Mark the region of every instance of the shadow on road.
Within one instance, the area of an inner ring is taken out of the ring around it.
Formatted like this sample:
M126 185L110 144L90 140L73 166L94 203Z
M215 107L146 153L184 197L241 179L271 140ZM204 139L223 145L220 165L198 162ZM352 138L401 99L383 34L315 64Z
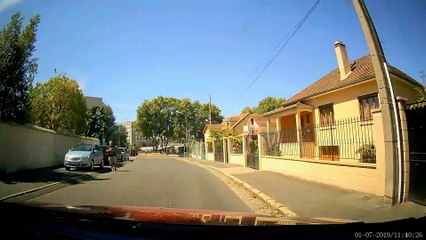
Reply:
M75 170L67 171L62 167L51 167L39 169L22 171L14 173L1 175L0 178L0 182L7 184L16 184L24 182L34 183L37 182L62 182L70 184L77 184L82 182L91 181L108 180L106 179L100 179L96 178L97 175L105 173L111 172L111 170L108 166L102 169L95 168L93 172L77 169L79 170Z

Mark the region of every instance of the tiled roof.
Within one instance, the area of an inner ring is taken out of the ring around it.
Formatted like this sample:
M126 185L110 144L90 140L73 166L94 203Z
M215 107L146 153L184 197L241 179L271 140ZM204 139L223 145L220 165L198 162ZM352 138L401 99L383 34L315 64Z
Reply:
M351 67L351 73L345 78L347 79L340 80L340 75L338 67L320 79L307 87L286 101L282 106L287 106L292 104L320 94L335 90L358 83L374 78L375 75L370 55L366 55L350 63ZM416 85L420 85L417 81L413 79L398 69L390 65L390 71L391 73L400 77ZM280 112L280 107L268 113L268 116L274 112Z
M203 134L204 133L208 130L217 129L221 129L223 125L221 124L206 124L203 130Z
M227 124L225 123L231 123L231 126L229 127L233 128L237 125L249 115L249 113L243 113L245 114L234 115L236 116L231 116L225 119L222 123L222 125L221 129L223 130L227 128Z

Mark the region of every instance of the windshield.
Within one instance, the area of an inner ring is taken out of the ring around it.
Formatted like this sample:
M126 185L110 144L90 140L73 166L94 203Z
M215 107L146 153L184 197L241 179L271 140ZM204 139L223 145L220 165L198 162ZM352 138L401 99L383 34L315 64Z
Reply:
M69 151L92 151L92 145L90 144L80 144L75 146Z
M325 220L338 223L359 221L372 222L426 216L426 146L425 142L426 76L426 1L371 0L335 1L305 0L201 0L114 1L56 0L0 0L0 140L2 147L13 151L0 151L0 199L30 190L27 202L57 203L66 205L137 206L259 214L278 220L305 218L308 222L317 223ZM57 182L67 182L63 188L37 190ZM242 225L244 220L230 220Z

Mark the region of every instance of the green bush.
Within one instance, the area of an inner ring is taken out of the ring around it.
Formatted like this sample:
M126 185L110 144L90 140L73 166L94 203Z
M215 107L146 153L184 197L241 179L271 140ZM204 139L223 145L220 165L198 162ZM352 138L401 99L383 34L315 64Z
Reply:
M360 154L360 161L363 163L376 163L376 149L374 144L366 144L364 145L363 145L355 152Z

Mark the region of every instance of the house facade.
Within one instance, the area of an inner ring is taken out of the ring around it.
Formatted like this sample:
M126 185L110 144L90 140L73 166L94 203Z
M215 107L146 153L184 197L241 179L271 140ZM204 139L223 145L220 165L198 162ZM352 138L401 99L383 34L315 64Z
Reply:
M385 182L384 169L388 160L382 159L383 133L378 90L370 55L349 62L345 45L339 41L334 44L337 59L338 67L334 70L287 100L281 107L264 114L267 119L268 133L261 136L263 141L259 166L260 170L270 170L318 182L330 184L349 189L372 193L380 196L384 195ZM396 68L390 66L389 70L395 96L407 103L415 102L419 96L419 92L415 89L422 85ZM408 173L403 179L408 183ZM275 130L269 127L275 123Z

